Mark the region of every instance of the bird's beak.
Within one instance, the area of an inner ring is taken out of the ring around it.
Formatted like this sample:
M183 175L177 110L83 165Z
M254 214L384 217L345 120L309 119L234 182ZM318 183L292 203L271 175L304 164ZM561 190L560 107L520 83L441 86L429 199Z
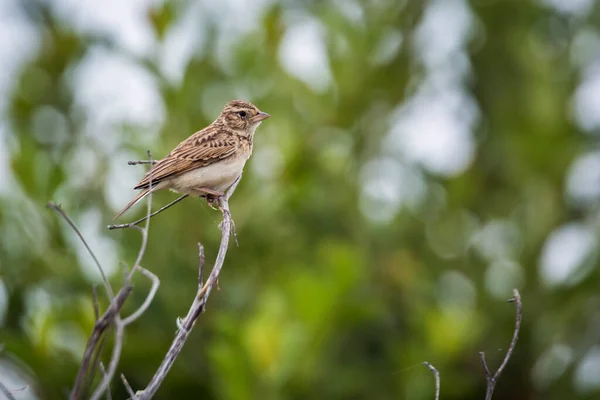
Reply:
M267 113L260 111L258 114L251 118L251 121L254 123L262 121L270 117L271 116Z

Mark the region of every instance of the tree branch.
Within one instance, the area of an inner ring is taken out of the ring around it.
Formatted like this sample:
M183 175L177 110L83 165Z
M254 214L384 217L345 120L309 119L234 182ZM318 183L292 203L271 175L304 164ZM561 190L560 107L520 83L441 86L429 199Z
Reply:
M95 324L91 335L87 343L82 360L71 395L71 399L79 399L84 386L85 378L93 358L94 352L97 347L102 335L111 324L123 305L132 290L132 286L123 286L115 297L108 308Z
M16 400L16 399L11 392L6 387L1 381L0 383L0 390L8 400Z
M61 208L52 202L48 203L49 207L59 213L76 233L94 260L100 271L110 302L109 306L103 314L99 317L99 304L95 287L93 291L93 298L95 322L94 327L86 345L80 367L72 390L70 394L70 399L76 399L87 398L86 378L90 376L89 382L92 382L95 374L95 367L98 363L97 358L100 354L107 329L114 324L115 328L115 337L110 361L106 370L101 364L102 378L89 399L98 400L106 393L110 398L109 387L110 383L115 374L122 350L123 342L124 328L138 318L147 310L157 291L160 283L158 277L140 266L141 261L145 253L147 247L152 197L152 191L147 198L146 224L143 228L135 226L142 234L142 242L133 267L125 277L123 284L115 296L109 282L104 273L97 258L76 226ZM152 281L152 286L142 305L127 318L121 319L120 312L126 300L132 292L131 279L138 270L146 277ZM149 164L153 162L150 152L148 151ZM153 179L150 175L150 187Z
M212 289L216 284L225 260L233 225L231 215L229 208L228 200L235 190L241 178L241 175L230 188L225 196L219 198L219 208L223 215L223 219L220 225L222 236L220 246L214 266L205 284L200 284L196 295L184 320L177 320L178 329L174 339L166 355L158 369L145 389L136 393L136 400L147 400L153 397L164 380L173 364L180 353L195 324L196 321L204 309L208 298ZM204 265L204 254L202 245L199 243L199 283L201 283Z
M134 161L128 161L127 164L130 165L151 164L152 165L153 165L157 163L159 161L155 160L136 160Z
M56 212L63 217L73 230L79 238L84 245L94 261L97 267L100 272L105 289L107 293L108 298L112 301L114 296L111 286L105 274L103 269L100 264L99 261L80 231L68 215L64 212L60 206L52 202L48 202L47 205L48 207Z
M434 400L439 400L440 392L440 376L438 371L433 365L426 361L422 363L434 374L435 384L435 395Z
M522 304L520 295L517 289L513 289L513 297L508 301L516 303L516 320L515 327L512 339L507 352L501 364L495 374L492 374L486 362L484 352L479 352L480 359L485 375L487 384L485 400L491 400L497 382L500 376L507 364L516 346L519 334L522 317Z
M110 230L130 228L158 214L179 202L189 196L187 195L182 195L175 200L165 206L154 212L149 215L147 215L140 219L130 223L120 224L109 225L108 228Z

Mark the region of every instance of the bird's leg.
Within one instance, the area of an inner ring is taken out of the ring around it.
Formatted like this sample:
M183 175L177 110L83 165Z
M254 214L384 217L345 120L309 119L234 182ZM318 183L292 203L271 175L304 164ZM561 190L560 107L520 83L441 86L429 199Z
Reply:
M215 209L214 204L216 201L217 203L218 198L224 195L224 194L225 193L206 188L199 188L196 190L206 193L205 197L206 197L207 204L213 209Z

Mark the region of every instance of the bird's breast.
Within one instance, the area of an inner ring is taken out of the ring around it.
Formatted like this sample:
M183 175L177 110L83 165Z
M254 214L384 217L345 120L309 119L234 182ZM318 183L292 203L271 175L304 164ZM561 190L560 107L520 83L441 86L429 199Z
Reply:
M225 192L233 183L241 173L247 160L246 156L240 156L233 159L222 160L210 165L192 170L172 178L170 182L170 189L184 194L193 195L199 195L204 194L197 189L203 188L221 192Z

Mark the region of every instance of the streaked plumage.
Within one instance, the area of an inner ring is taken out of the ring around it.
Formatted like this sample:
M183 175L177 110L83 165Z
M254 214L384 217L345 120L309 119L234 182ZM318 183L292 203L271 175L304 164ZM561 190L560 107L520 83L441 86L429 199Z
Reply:
M159 160L134 188L142 190L134 199L117 214L116 219L149 193L150 179L152 182L152 191L164 189L169 189L185 194L198 196L213 195L225 192L234 182L241 173L245 164L252 152L254 132L261 122L270 116L251 104L241 100L233 100L227 104L217 119L210 125L202 130L195 133L183 141L163 159Z

